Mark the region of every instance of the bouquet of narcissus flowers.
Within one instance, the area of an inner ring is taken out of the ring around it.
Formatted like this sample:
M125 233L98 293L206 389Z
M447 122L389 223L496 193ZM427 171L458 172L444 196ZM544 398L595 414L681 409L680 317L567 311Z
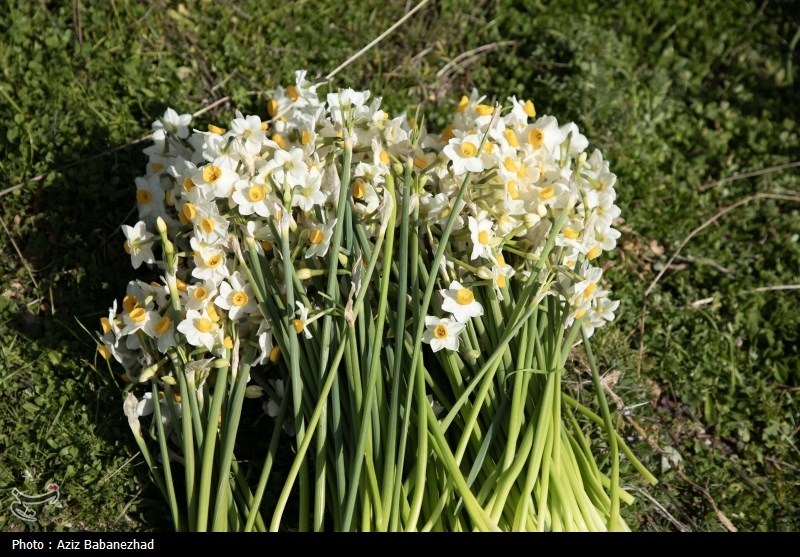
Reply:
M236 113L234 120L190 132L191 118L169 109L155 125L146 174L135 181L140 222L122 229L134 269L145 263L159 270L154 282L133 281L102 323L99 350L123 365L128 386L122 408L179 530L589 530L626 529L619 506L633 498L619 486L619 451L649 480L654 481L614 430L588 340L595 329L612 320L618 304L603 287L598 258L616 245L615 177L599 150L592 151L575 124L560 125L553 116L537 116L532 101L513 98L497 105L476 93L459 101L449 127L434 135L419 118L388 115L369 91L340 90L323 96L299 71L294 85L269 93L267 119ZM571 350L581 342L593 375L597 412L562 388ZM247 426L263 432L263 455L246 463L237 460L237 437L248 404L272 417ZM595 460L597 450L608 456L606 471Z

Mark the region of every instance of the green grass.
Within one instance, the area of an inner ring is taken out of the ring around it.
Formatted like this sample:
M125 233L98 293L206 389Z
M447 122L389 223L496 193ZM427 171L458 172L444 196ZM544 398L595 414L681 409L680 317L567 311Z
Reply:
M625 221L619 248L605 272L622 304L617 323L598 334L595 351L605 371L619 373L612 390L632 412L618 421L661 483L625 512L635 528L723 530L726 519L743 530L798 530L800 505L797 407L800 390L800 290L767 290L763 287L800 284L800 204L795 200L756 199L731 211L690 240L647 298L644 292L688 234L719 211L756 192L798 196L800 184L796 167L713 185L719 179L798 160L798 19L791 2L639 3L576 1L546 5L535 2L435 1L335 78L334 85L372 89L392 111L422 109L433 127L444 125L445 110L474 86L491 95L533 97L539 112L574 121L610 160ZM167 105L188 113L228 96L230 100L201 117L201 123L227 120L233 108L265 114L263 91L289 79L298 67L323 76L402 16L405 3L366 1L354 5L333 1L283 3L229 2L117 2L9 2L0 12L0 191L26 183L0 199L0 270L0 529L134 530L167 528L166 508L150 485L121 411L119 389L76 319L92 330L132 276L118 225L132 222L134 178L144 170L140 139ZM26 526L8 513L12 488L39 494L50 480L62 487L58 505L41 509L36 525Z

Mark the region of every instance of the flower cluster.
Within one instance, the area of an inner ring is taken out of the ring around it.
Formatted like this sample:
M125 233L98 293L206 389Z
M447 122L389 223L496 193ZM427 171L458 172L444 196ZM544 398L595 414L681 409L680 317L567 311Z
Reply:
M259 347L258 364L280 357L271 337L274 324L260 311L250 276L244 270L240 246L253 244L273 276L283 278L281 255L273 247L287 237L301 278L325 272L324 260L337 224L336 205L341 188L348 188L352 209L373 241L397 199L386 186L391 173L409 167L422 186L413 194L413 207L420 219L415 225L433 235L431 245L436 248L436 234L452 219L452 231L442 270L448 287L440 290L441 314L426 316L423 340L434 350L459 348L459 337L470 319L482 316L487 295L503 300L536 270L551 277L539 296L556 295L568 310L567 327L578 318L589 333L613 318L617 305L599 285L603 270L594 264L601 253L613 249L620 233L611 226L621 210L615 205L615 179L599 150L587 155L588 142L574 123L560 125L553 116L538 116L532 102L511 97L505 106L493 105L475 91L459 101L451 123L438 135L404 115L390 118L368 91L343 90L322 99L301 70L294 85L273 91L266 106L269 120L238 113L227 128L215 125L189 133L190 117L169 109L153 127L153 144L144 151L149 156L146 175L136 179L136 198L140 220L134 227L124 226L125 248L135 269L143 263L157 264L164 274L158 282L132 281L119 309L116 302L102 322L101 353L122 362L131 378L178 344L224 358L234 338L247 338ZM315 335L315 299L298 300L294 330L308 339ZM160 242L156 223L161 220L178 252L172 268L154 256L153 247ZM349 184L340 183L339 156L345 142L353 151ZM460 207L456 207L457 193L467 174L472 180ZM547 240L555 232L555 248L547 252L546 266L538 265Z

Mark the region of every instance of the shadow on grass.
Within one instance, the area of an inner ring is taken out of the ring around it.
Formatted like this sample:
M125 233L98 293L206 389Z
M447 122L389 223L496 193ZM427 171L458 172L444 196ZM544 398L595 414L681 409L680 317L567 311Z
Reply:
M10 437L19 452L9 451L7 463L14 462L9 471L14 476L22 472L14 469L31 456L25 446L28 442L38 447L35 455L44 474L62 485L62 502L69 510L70 519L60 527L81 529L84 519L89 528L169 530L169 518L159 492L153 487L132 436L122 411L120 369L113 365L110 373L104 360L97 355L93 335L114 299L121 300L133 272L122 246L124 238L119 225L135 223L134 177L141 174L146 160L140 143L100 157L95 156L108 149L107 135L103 129L93 129L94 144L79 152L67 152L54 168L81 161L68 169L52 174L40 182L27 184L21 193L3 201L6 222L11 222L17 243L38 282L37 301L21 308L6 324L6 336L28 347L28 370L17 376L19 389L12 389L10 403L38 402L39 413L27 422L43 421L58 427L46 427L44 437L35 428L23 436ZM91 505L123 507L121 515L98 523L91 520L107 513L93 509ZM125 481L116 481L112 492L104 478L121 473ZM112 468L121 457L125 465L116 470ZM66 434L57 436L59 428ZM153 114L161 107L152 107Z

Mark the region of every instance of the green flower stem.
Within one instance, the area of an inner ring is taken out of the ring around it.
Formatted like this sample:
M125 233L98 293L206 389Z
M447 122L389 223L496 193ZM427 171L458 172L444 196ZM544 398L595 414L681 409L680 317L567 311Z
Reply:
M418 442L416 460L416 484L409 515L406 524L406 531L411 531L416 529L425 490L425 480L427 472L428 456L428 443L426 409L430 407L426 395L424 376L421 369L423 363L419 359L418 368L414 374L417 402L417 438Z
M206 532L208 527L208 515L210 504L212 475L214 471L216 441L222 403L227 391L226 387L228 380L229 366L224 366L217 371L217 377L208 417L204 439L201 467L200 483L197 497L198 505L195 526L196 532Z
M248 348L239 364L240 368L237 374L232 398L223 418L221 433L220 462L219 460L217 494L215 504L213 526L213 531L224 531L227 508L226 501L229 505L233 501L227 501L230 489L230 472L235 442L237 435L244 395L249 377L250 363L253 358L253 351Z
M343 339L329 367L328 376L321 388L319 397L322 401L327 397L337 376L337 370L345 351L351 344L350 339L355 339L355 332L353 324L361 312L363 307L365 297L368 290L366 286L370 281L378 261L377 253L379 253L385 237L385 232L378 236L375 246L375 253L371 258L366 272L362 280L362 287L357 296L352 309L352 319L347 326L349 334L345 338L343 329L337 336ZM277 502L270 527L270 531L277 531L295 479L297 476L311 440L310 435L299 443L295 459L290 469L282 491ZM309 430L313 431L322 413L322 405L318 402L309 420ZM358 374L348 370L349 376Z
M367 423L370 418L378 387L378 380L381 365L380 356L383 345L383 332L388 303L388 293L391 274L388 268L384 268L380 281L378 314L371 341L370 363L361 422L351 470L349 477L351 485L343 514L342 526L345 531L350 531L357 491L356 487L359 481L368 431ZM383 261L388 262L392 260L394 244L394 231L397 213L397 207L393 206L387 229L389 233L384 243L383 254Z
M281 230L280 234L282 255L284 270L284 283L286 290L286 301L285 324L288 337L290 380L296 437L298 443L302 441L306 433L305 422L303 415L303 398L302 393L303 383L301 378L300 361L300 352L298 338L298 334L292 334L295 311L294 285L292 278L293 274L288 234L288 230ZM306 462L303 458L299 474L299 531L308 531L309 507L309 488Z
M611 474L611 505L608 522L608 530L617 531L622 529L621 525L619 493L619 452L616 431L613 424L594 356L589 342L589 338L583 327L581 331L588 362L592 372L593 383L600 406L608 439L612 469Z
M426 405L427 420L429 425L428 430L432 435L434 449L441 459L447 474L453 479L456 489L463 499L465 507L475 527L482 531L493 531L498 529L475 498L464 478L446 441L431 407Z
M184 441L183 451L184 465L184 474L189 524L196 524L197 508L198 503L195 490L195 452L196 448L193 442L192 421L193 410L191 406L186 404L189 398L185 374L182 370L177 370L177 375L183 411L181 413L182 436Z
M384 462L382 492L384 496L383 516L394 518L393 530L397 529L397 521L396 502L399 503L399 492L395 497L395 490L399 489L399 483L394 479L402 472L402 464L396 463L397 445L396 435L399 410L399 402L402 366L404 358L405 324L407 301L409 254L409 204L411 189L411 173L413 162L408 160L405 165L402 199L400 211L400 235L398 249L399 258L395 322L394 337L395 335L394 359L391 380L391 396L389 404L389 416L386 428L387 434L386 446L387 450ZM395 196L394 180L390 173L386 180L386 188L390 195ZM404 453L404 446L399 450Z
M619 434L615 432L616 440L619 448L632 464L639 474L641 474L647 482L653 485L658 483L657 478L651 473L647 469L625 443ZM563 394L563 400L573 408L596 424L601 426L605 426L604 418L596 414L573 398L566 394Z
M155 378L151 378L151 390L154 403L154 416L160 449L160 453L164 470L165 484L174 527L177 532L185 530L185 518L178 505L173 480L170 462L170 458L158 395L158 384Z

